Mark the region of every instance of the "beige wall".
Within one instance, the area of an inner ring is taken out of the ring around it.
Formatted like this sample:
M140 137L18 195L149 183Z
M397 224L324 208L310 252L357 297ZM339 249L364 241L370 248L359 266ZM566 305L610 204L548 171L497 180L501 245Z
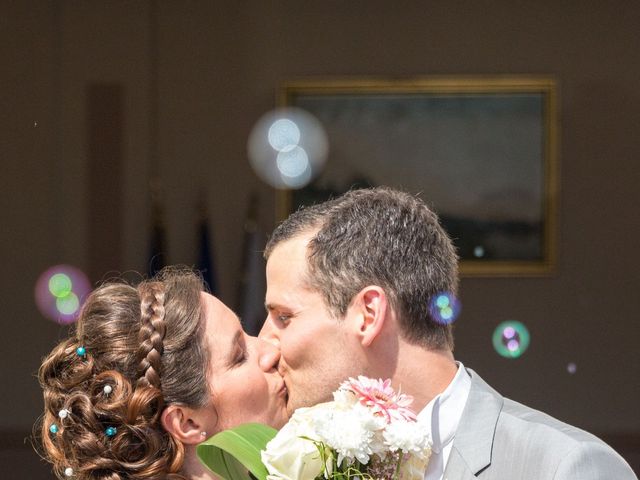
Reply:
M123 171L120 186L126 208L118 212L119 224L101 226L120 229L123 245L120 264L110 266L113 271L145 270L149 225L148 177L157 170L163 180L171 262L191 263L196 259L195 206L200 190L205 192L214 233L222 299L235 306L241 258L242 227L250 193L259 194L261 222L266 229L273 227L274 193L255 178L244 156L248 132L261 113L273 107L276 85L290 78L364 76L405 77L435 74L554 74L560 82L561 162L559 260L557 274L551 278L465 279L462 284L463 313L457 328L457 355L506 395L549 412L562 419L602 434L636 435L640 434L640 392L639 313L640 222L637 210L640 148L640 55L640 7L637 1L586 5L582 2L428 2L336 1L299 1L171 2L117 1L2 2L0 9L1 94L0 247L5 272L0 278L3 337L0 400L4 414L0 420L0 458L34 460L20 445L40 407L40 393L32 377L41 358L63 331L40 317L31 298L37 274L55 263L71 263L89 270L89 224L102 225L88 210L86 87L93 82L118 82L125 88ZM491 349L490 336L497 322L510 318L525 322L533 333L530 350L518 361L501 360ZM17 466L9 471L23 479L27 467ZM578 364L575 376L565 372L569 361Z

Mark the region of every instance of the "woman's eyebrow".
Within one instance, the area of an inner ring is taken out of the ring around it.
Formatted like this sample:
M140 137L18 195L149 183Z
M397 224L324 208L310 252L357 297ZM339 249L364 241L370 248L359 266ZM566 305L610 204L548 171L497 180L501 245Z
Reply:
M235 356L235 351L239 340L243 333L243 332L242 328L236 331L236 332L233 336L228 348L226 357L227 359L232 358Z

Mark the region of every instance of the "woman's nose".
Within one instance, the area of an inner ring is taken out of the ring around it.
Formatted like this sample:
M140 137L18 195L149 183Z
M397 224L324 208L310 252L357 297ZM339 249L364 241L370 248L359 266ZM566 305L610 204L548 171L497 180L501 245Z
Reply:
M277 370L279 360L281 355L279 350L276 346L269 342L261 339L257 337L259 356L259 364L261 369L265 372L269 372L274 369Z

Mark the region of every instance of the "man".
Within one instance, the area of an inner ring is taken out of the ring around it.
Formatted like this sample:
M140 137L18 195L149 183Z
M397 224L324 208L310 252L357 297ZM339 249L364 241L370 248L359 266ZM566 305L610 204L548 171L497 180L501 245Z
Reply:
M618 454L596 437L513 401L503 398L475 373L454 360L452 327L438 320L428 305L433 297L444 292L455 296L458 281L457 258L452 243L438 222L437 216L420 200L408 194L384 188L352 191L337 199L295 212L275 230L266 248L267 267L266 320L260 336L279 345L281 351L280 370L289 391L288 410L329 400L332 392L345 378L362 374L376 378L391 378L393 386L414 397L414 408L431 426L433 453L424 479L428 480L481 478L485 480L547 479L636 479L632 470Z

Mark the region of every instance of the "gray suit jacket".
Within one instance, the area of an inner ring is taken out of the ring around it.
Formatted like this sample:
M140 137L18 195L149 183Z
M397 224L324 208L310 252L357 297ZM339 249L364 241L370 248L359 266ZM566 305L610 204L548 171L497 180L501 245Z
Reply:
M610 447L593 435L564 423L550 416L503 397L482 380L473 370L467 369L472 379L471 390L457 430L449 459L442 480L471 480L477 477L483 480L583 480L605 479L609 480L638 480L629 465Z

